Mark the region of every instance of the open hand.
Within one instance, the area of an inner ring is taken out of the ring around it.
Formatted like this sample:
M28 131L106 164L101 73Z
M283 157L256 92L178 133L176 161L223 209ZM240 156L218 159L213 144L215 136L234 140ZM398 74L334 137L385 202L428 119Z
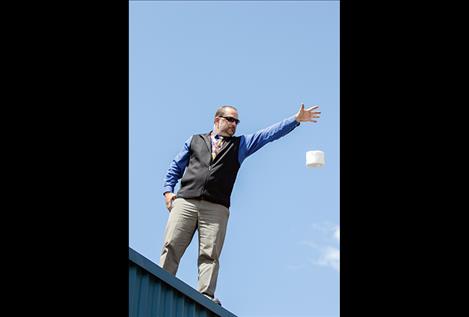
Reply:
M319 118L321 112L315 111L314 110L320 107L318 105L311 107L307 109L304 108L304 104L302 102L300 109L296 115L296 121L301 122L316 122L318 121L313 119L318 118Z

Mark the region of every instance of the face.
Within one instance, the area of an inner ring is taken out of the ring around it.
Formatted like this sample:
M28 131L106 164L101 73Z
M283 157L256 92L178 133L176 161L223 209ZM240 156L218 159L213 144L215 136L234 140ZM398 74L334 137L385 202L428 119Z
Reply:
M230 118L229 117L233 118L238 119L238 115L237 111L231 108L225 108L225 112L223 116L221 117L216 117L215 120L215 126L217 130L218 134L222 135L223 136L230 137L234 135L235 134L237 125L236 122L231 122L227 119L223 117L226 117Z

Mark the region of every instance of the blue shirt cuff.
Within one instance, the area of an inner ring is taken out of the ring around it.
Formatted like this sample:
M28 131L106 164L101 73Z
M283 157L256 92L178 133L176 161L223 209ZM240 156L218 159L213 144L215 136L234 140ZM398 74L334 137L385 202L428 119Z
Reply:
M171 192L173 192L173 188L170 186L166 186L164 187L163 188L163 196L164 194L164 193L169 192L173 193Z
M288 118L287 119L288 124L293 124L293 122L295 126L301 125L300 124L300 122L296 121L296 114Z

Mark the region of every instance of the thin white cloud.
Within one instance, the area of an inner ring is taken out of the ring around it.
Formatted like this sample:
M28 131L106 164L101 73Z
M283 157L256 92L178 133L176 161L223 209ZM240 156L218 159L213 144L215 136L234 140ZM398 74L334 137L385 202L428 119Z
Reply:
M313 257L308 260L308 263L318 266L322 266L331 268L340 272L340 250L338 246L340 243L340 226L329 223L316 224L316 223L312 225L313 233L315 239L305 240L300 241L299 244L309 247L313 252ZM287 267L291 270L297 270L306 267L302 264L297 264Z
M335 231L334 234L334 238L336 238L336 239L340 244L340 228L341 227L337 226Z
M325 234L329 234L329 233L339 227L337 226L339 225L329 222L323 222L321 223L315 223L311 224L311 228L315 231L317 231Z
M331 267L336 270L340 272L340 250L334 247L325 247L322 251L319 257L319 259L314 262L312 263L314 263L321 266Z

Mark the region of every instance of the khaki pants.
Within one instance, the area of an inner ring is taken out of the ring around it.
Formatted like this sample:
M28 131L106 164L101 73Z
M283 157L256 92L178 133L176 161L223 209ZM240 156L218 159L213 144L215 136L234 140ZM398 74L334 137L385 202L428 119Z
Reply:
M229 209L222 205L203 200L192 199L176 198L173 202L173 207L170 213L165 232L164 243L160 259L160 266L175 276L181 258L191 241L196 229L198 229L199 250L198 261L198 291L211 297L214 297L219 268L219 258L223 247L229 214Z

